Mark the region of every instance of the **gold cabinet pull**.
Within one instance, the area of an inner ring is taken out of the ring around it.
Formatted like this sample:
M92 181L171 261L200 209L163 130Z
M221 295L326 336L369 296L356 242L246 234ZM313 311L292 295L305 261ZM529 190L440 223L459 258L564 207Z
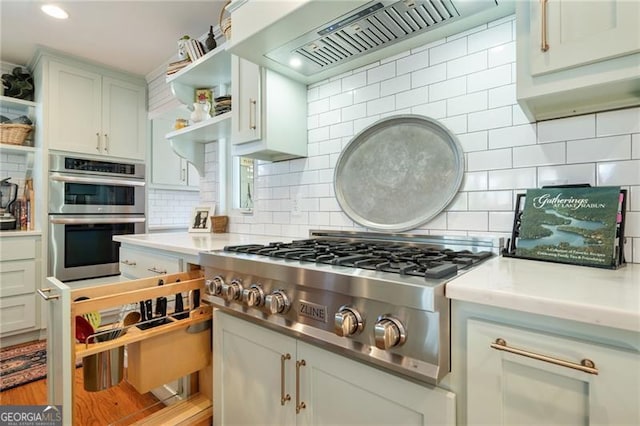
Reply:
M52 288L46 288L42 289L36 289L36 291L45 301L56 300L54 299L59 299L60 295L58 294L49 294L52 290Z
M257 101L253 99L250 98L249 101L250 105L249 114L249 128L254 131L257 127L256 123L257 107Z
M96 132L97 141L96 145L96 149L99 153L100 149L100 136L99 132Z
M549 50L549 46L547 40L547 0L540 0L541 6L541 52L545 52Z
M136 266L136 262L135 261L131 261L124 259L126 260L122 260L121 263L123 263L125 265L132 266Z
M589 374L598 375L598 370L595 366L595 363L589 359L583 359L579 364L544 355L512 347L507 346L507 342L501 338L497 338L494 343L490 343L490 347L494 349L511 353L523 356L537 360L565 367L581 371Z
M168 273L166 269L162 270L155 267L150 267L152 268L148 268L147 270L154 273L163 275Z
M286 402L291 400L291 396L289 394L285 394L285 363L286 361L291 359L291 356L288 352L287 354L281 355L281 405L284 406Z
M104 133L104 142L105 140L104 147L104 151L107 152L109 151L109 141L108 134L106 133Z
M296 414L300 413L301 410L306 408L306 404L302 401L300 401L300 368L306 365L305 359L296 362Z

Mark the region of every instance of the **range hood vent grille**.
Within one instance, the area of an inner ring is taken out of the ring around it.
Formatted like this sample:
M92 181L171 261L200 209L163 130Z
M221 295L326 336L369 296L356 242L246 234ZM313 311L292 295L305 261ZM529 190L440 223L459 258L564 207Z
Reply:
M416 0L386 1L371 2L349 13L270 52L265 56L289 67L293 58L302 64L296 71L308 76L340 64L356 57L382 48L445 24L460 17L466 16L497 5L494 0L475 1L459 0L457 6L452 0Z

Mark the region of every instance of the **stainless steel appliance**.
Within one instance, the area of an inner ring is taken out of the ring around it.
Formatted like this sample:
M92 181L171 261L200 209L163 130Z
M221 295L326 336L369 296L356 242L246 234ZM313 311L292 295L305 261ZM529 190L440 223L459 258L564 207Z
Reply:
M12 178L8 177L0 181L0 230L10 230L16 228L16 217L11 212L11 207L17 198L18 186L17 184L8 181Z
M423 382L436 384L450 371L450 308L444 292L446 283L498 253L503 244L501 239L326 231L311 231L311 238L283 244L228 246L222 251L200 253L200 264L205 267L207 294L204 299L226 312L267 327L322 346L385 370Z
M49 189L49 274L63 281L68 281L107 276L119 274L119 243L113 241L113 235L145 233L145 166L141 164L114 162L81 158L75 156L52 154L50 158Z

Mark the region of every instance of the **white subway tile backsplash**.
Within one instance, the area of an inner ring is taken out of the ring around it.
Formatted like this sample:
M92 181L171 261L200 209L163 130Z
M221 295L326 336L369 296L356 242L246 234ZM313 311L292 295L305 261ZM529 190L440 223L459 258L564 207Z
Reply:
M349 121L364 117L366 116L366 103L361 103L343 108L341 112L343 121Z
M600 163L597 164L597 186L618 185L640 185L640 160L631 160L629 161L623 161Z
M453 96L457 96L461 95L466 94L466 77L459 77L454 79L444 81L439 83L431 84L429 87L429 101L432 102L439 100L446 99Z
M341 111L338 109L330 111L318 115L318 126L327 126L341 122Z
M511 190L506 190L502 191L490 191L468 192L468 205L470 211L494 211L509 210L513 208L513 194Z
M640 108L636 107L623 110L598 113L596 115L596 123L597 135L598 137L605 136L627 134L640 132Z
M625 226L625 235L628 237L635 237L640 238L640 212L633 211L635 212L627 212L625 218L626 223Z
M458 115L477 111L486 110L487 106L487 92L477 92L472 94L464 95L457 97L447 99L447 115Z
M411 87L413 88L420 87L439 82L446 80L447 78L446 71L447 73L446 63L442 63L431 67L425 68L420 69L411 73Z
M508 169L512 168L512 149L497 149L499 150L484 151L467 153L467 157L468 171L492 170L501 169Z
M468 114L468 119L469 131L473 132L474 131L498 128L509 126L512 124L512 112L511 107L503 107L499 108L493 109Z
M631 158L631 139L630 135L606 137L595 139L576 140L567 142L567 162L571 163L592 162L600 161L623 160Z
M396 71L398 75L406 74L419 69L429 67L429 50L424 50L424 51L408 56L397 61L397 67Z
M371 84L375 83L392 78L396 76L396 66L395 62L391 62L369 70L367 72L367 84Z
M489 212L489 232L511 232L513 228L514 214L513 212Z
M447 212L447 229L452 230L486 231L488 230L488 212Z
M517 146L534 145L536 142L536 126L533 124L525 124L525 125L506 127L498 129L489 130L489 149L505 148Z
M370 100L380 98L380 84L375 84L373 85L369 85L361 88L355 89L353 95L353 99L354 103L366 102Z
M566 148L564 143L552 143L548 144L520 147L513 148L513 167L517 168L519 167L540 166L549 165L564 164L566 159Z
M411 77L408 73L397 77L386 80L381 82L380 87L380 96L384 97L385 96L391 95L411 89Z
M515 84L508 85L490 89L488 91L488 108L495 108L503 106L512 105L516 104L516 91ZM515 121L513 125L516 125Z
M529 188L556 184L588 183L592 185L618 185L629 189L628 221L631 234L625 250L628 259L640 263L640 121L640 108L603 112L531 124L516 101L515 78L515 16L511 15L493 22L347 72L308 86L308 158L273 163L257 162L254 198L254 215L249 217L231 213L230 231L235 232L259 232L280 235L284 238L305 238L310 229L366 230L346 216L336 200L333 183L335 163L353 136L383 117L400 114L419 114L436 119L458 137L465 155L465 172L461 188L443 213L411 232L420 234L510 236L513 220L513 204L516 195ZM197 204L218 198L217 144L208 144L205 160L207 171ZM168 199L150 198L150 210L171 204ZM292 199L298 200L300 214L290 215ZM6 163L6 155L0 154L0 163ZM161 219L168 221L174 218L167 214ZM185 214L172 213L189 217L188 207Z
M407 108L409 107L427 103L428 99L428 91L426 87L422 87L415 89L406 91L395 94L395 109Z
M478 32L468 36L468 49L469 53L487 49L513 41L514 39L511 22L505 22L505 23L491 27L484 31Z
M511 64L515 62L516 45L515 41L514 41L497 46L493 47L488 50L488 67L491 68L501 65L507 64Z
M367 102L367 115L370 116L387 112L395 110L395 96L388 96L383 98L372 100Z
M462 146L464 152L483 151L487 149L488 145L488 131L480 131L480 132L461 134L457 135L458 140Z
M451 60L446 63L446 69L447 71L446 78L453 78L473 73L487 69L487 51L482 51L474 54L465 56L457 59Z
M508 85L512 83L512 75L511 66L508 64L471 74L467 76L467 88L468 92L472 92Z
M454 40L435 47L429 50L429 64L433 65L453 59L461 57L467 54L467 38L463 38Z
M330 126L330 130L329 134L331 139L348 136L354 135L353 128L353 122L345 122L343 123L337 124Z
M414 114L422 115L436 119L445 117L447 115L447 111L446 100L438 101L415 106L411 108L411 113Z
M488 175L489 189L493 190L522 189L533 188L537 187L536 182L536 168L521 168L517 169L488 171Z
M579 116L539 122L537 123L538 129L538 142L542 143L592 138L596 136L595 131L595 114L589 114L587 115Z
M538 167L538 179L537 186L539 187L547 185L557 185L576 184L587 183L593 186L596 186L596 181L595 177L596 171L596 166L592 163L587 163L583 164L575 164L544 167Z
M343 93L331 96L330 99L329 105L330 110L334 110L349 106L353 104L353 94L350 92Z
M362 71L349 76L342 79L342 88L343 92L348 92L361 87L366 86L367 82L367 73L364 71Z

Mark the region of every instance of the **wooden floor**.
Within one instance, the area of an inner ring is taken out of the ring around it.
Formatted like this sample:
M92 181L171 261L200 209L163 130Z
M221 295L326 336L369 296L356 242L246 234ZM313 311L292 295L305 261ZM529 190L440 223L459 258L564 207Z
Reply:
M74 425L127 425L143 418L154 412L161 410L164 406L153 394L149 393L141 395L130 385L124 379L119 385L100 392L88 392L83 389L83 381L82 368L77 368L75 375L76 391L74 413ZM47 397L46 378L35 382L17 387L0 393L0 405L47 405ZM128 417L131 413L139 413L133 416Z

